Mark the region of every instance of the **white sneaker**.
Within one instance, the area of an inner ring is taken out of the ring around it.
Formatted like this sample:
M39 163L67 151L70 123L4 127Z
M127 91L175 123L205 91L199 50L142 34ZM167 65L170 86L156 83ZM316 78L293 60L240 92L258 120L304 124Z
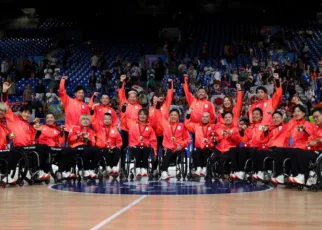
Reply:
M140 168L136 168L136 177L141 177L141 169Z
M153 173L153 177L159 176L158 175L158 170L154 170Z
M65 178L65 179L70 177L71 173L69 172L64 171L63 173L62 171L62 177Z
M202 171L201 167L197 167L197 169L194 173L194 175L199 176L200 176L201 171Z
M239 171L241 172L236 172L235 174L235 178L240 180L244 180L245 176L245 172Z
M107 174L113 173L111 172L111 167L110 166L106 166L106 172ZM113 171L113 170L112 170ZM114 172L113 172L114 173Z
M97 176L97 174L93 171L95 170L90 170L91 174L91 178L96 178Z
M89 170L84 170L84 177L86 178L90 178L91 176L91 171Z
M305 179L303 174L298 174L298 176L294 177L293 176L293 181L298 184L304 184L305 183Z
M42 170L39 170L38 173L38 179L41 180L45 180L47 178L47 174Z
M115 166L112 168L113 174L114 175L118 175L118 170L117 166Z
M203 167L201 172L200 175L204 177L207 176L207 168L205 167Z
M264 173L261 171L259 171L257 175L257 178L260 180L264 180Z
M5 183L9 182L8 183L8 184L12 184L16 182L16 180L11 177L11 174L9 174L8 177L5 177L1 180Z
M309 178L308 177L306 185L309 186L315 185L317 182L317 176L315 172L314 171L310 171Z
M27 170L26 177L27 179L31 180L31 177L30 170Z
M146 177L147 175L147 169L143 168L141 168L141 171L142 177Z
M256 173L252 175L252 179L257 180L258 178L258 177L257 173Z
M162 171L161 176L161 180L169 180L170 178L170 177L166 171Z
M284 175L280 175L275 178L271 178L271 180L273 183L280 184L284 184Z

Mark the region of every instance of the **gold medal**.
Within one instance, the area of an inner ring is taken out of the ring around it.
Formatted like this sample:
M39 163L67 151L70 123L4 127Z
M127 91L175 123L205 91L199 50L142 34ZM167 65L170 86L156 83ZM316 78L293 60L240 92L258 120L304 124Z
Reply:
M10 140L11 139L15 138L15 135L12 131L9 135Z
M205 138L203 139L204 143L207 143L209 141L207 140L209 139Z
M174 142L176 139L177 138L173 137L170 139Z

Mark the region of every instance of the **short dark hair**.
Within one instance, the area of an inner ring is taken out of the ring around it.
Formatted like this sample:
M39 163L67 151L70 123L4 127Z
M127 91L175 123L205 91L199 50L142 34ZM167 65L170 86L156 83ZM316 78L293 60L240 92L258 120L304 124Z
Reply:
M279 114L282 118L283 116L283 115L280 111L276 111L271 115L274 116L275 114Z
M174 108L170 110L169 114L171 114L173 112L177 112L177 113L180 117L180 113L178 109Z
M293 111L292 112L294 113L296 108L298 108L301 112L306 113L306 110L304 106L300 104L298 104L293 107Z
M224 115L231 114L232 118L233 117L233 113L230 111L226 111L228 112L224 112L222 115L223 118L226 116Z
M104 116L112 116L111 113L107 113L109 112L105 113L104 112Z
M255 108L252 110L252 114L254 111L259 111L262 117L263 115L263 110L259 108Z
M256 88L256 92L257 94L259 90L263 90L265 94L266 93L267 95L267 88L263 86L260 86Z
M20 109L20 112L28 111L28 112L32 113L32 108L30 106L26 105L24 107L23 105Z
M314 108L312 111L312 116L315 112L319 112L322 116L322 108Z
M74 92L75 93L76 93L81 90L83 90L85 93L85 88L83 86L79 85L75 87Z

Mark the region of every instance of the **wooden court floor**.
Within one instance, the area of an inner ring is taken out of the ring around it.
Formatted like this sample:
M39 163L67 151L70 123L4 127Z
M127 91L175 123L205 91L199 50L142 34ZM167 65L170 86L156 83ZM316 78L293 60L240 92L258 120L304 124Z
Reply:
M322 192L300 191L296 189L287 189L280 187L261 192L234 194L212 195L178 196L105 195L86 194L55 191L48 189L46 185L35 185L31 186L0 188L0 229L4 230L11 229L23 229L34 230L57 229L79 230L86 229L124 229L153 230L157 229L168 230L216 229L223 230L230 229L249 230L254 229L291 230L303 229L307 230L312 229L317 230L322 228Z

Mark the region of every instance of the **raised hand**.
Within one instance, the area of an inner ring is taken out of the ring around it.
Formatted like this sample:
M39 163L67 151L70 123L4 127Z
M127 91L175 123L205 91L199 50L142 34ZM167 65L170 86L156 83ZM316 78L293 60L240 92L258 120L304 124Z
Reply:
M184 81L187 82L188 82L188 75L186 74L184 74Z
M126 75L122 75L120 77L122 83L126 78Z
M10 82L4 82L3 85L3 93L6 93L11 86L12 85L8 83Z
M96 104L93 104L92 109L93 111L95 107L101 104L97 103L95 103Z
M187 113L190 114L193 112L193 108L189 107L189 109Z
M99 94L99 92L94 92L94 96L96 96L96 98Z
M39 118L35 118L33 121L33 123L40 123L40 119Z

